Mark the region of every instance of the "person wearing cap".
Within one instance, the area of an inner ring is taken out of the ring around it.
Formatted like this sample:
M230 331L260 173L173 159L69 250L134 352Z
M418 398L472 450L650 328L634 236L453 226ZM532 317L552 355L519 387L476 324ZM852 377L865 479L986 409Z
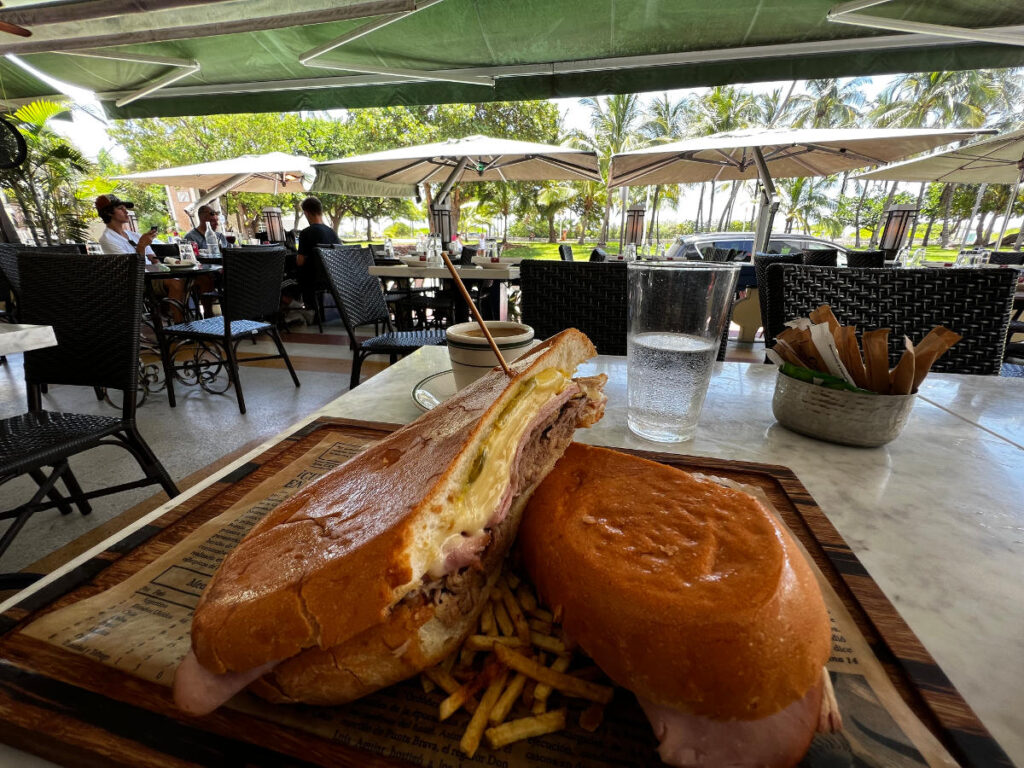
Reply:
M134 253L146 256L149 261L156 263L158 259L150 246L156 233L151 231L140 236L127 227L129 220L128 210L134 208L134 203L119 199L115 194L97 196L95 203L98 215L106 223L106 228L98 240L105 254Z
M196 243L200 249L207 249L205 234L208 222L218 239L219 245L222 250L228 247L225 235L219 231L220 212L209 205L203 205L197 210L198 224L184 236L185 240Z
M150 246L156 235L155 230L140 235L128 228L129 217L128 210L134 208L134 203L121 200L114 194L98 196L95 202L97 213L107 226L98 240L104 254L133 254L144 255L150 262L159 263L159 259ZM185 300L185 282L179 279L168 279L155 282L152 288L157 295L163 295L183 304ZM175 307L171 309L176 321L181 321L180 313Z

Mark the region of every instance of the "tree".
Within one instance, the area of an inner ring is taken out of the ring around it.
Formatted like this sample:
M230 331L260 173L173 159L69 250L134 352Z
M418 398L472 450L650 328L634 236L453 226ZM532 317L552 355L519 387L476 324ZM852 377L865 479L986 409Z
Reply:
M581 99L580 103L590 110L590 124L593 135L577 136L577 142L597 152L606 192L604 216L599 241L599 245L606 245L608 238L612 194L608 185L610 178L610 159L612 155L633 148L638 142L638 132L642 115L639 97L635 94L621 94L600 99L588 98Z
M76 147L52 130L53 121L63 119L69 114L64 105L55 101L40 100L20 107L10 117L25 139L27 150L26 160L16 168L0 171L0 184L16 201L36 245L85 240L87 231L86 221L92 201L79 196L77 192L79 183L92 166Z
M651 101L644 111L645 121L638 132L648 144L654 145L668 143L682 138L687 104L683 98L672 102L666 92ZM662 200L662 185L655 185L652 194L652 201L648 209L650 218L648 225L647 241L650 242L653 238L659 206Z
M567 208L575 195L575 191L570 185L562 183L547 183L536 191L534 205L539 215L548 222L548 243L557 243L557 235L554 224L555 218L559 212Z
M857 124L866 101L863 86L868 82L868 78L859 77L844 81L834 78L818 78L805 81L805 91L793 96L793 115L792 126L802 128L835 128L850 127Z

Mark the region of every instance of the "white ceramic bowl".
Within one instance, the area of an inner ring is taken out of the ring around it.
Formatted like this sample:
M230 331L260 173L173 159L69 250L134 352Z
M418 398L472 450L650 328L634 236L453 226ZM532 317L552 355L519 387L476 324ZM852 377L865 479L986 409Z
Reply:
M446 330L447 342L456 388L461 389L482 376L499 363L476 322L468 322L451 326ZM524 324L504 321L486 321L486 325L491 332L506 362L516 359L535 345L533 328Z
M773 414L779 423L795 432L830 442L861 447L876 447L886 444L898 436L907 422L915 400L915 395L878 395L831 389L779 373L772 402Z

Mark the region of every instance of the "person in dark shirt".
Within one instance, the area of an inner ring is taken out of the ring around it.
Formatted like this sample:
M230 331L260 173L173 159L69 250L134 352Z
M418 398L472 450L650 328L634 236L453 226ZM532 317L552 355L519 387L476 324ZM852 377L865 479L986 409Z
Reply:
M322 269L316 246L340 244L341 240L332 228L323 223L323 209L320 199L311 195L302 201L301 208L309 225L299 235L296 260L297 268L297 277L305 306L310 309L316 306L315 293Z

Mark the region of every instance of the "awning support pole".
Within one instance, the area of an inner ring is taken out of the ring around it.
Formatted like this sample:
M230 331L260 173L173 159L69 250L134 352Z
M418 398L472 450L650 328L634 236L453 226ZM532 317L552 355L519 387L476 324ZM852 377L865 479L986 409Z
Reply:
M463 171L470 162L470 157L464 156L458 163L446 179L438 193L433 199L439 203L443 202L458 179Z
M254 175L253 173L242 173L234 176L207 192L196 201L185 208L185 212L191 217L199 208L217 198L246 181Z
M1011 217L1014 204L1017 198L1022 181L1024 181L1024 157L1018 163L1020 173L1015 183L1007 205L1004 217L999 234L995 246L995 250L1000 250ZM1024 221L1022 221L1022 229L1024 229Z
M1024 46L1024 37L1000 30L976 29L911 21L912 20L875 16L857 12L862 9L891 2L891 0L855 0L834 6L825 16L828 21L873 29L930 35L949 38L1018 46Z
M776 190L765 160L764 156L760 147L753 147L752 152L761 183L757 223L751 257L752 261L756 255L767 251L774 218L780 204L776 199Z

